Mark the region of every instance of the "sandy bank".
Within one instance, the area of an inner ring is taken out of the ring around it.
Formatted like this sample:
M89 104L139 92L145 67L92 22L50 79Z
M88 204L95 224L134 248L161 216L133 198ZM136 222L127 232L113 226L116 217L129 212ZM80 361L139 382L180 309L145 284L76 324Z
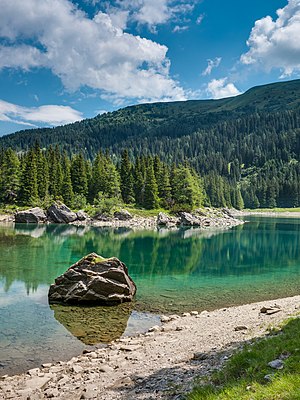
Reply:
M2 377L0 381L0 398L7 399L84 399L118 400L155 399L181 399L180 395L191 389L193 377L206 375L223 364L233 351L249 339L265 335L270 325L275 325L284 319L300 311L300 295L273 301L267 301L208 312L177 317L168 322L163 322L161 327L154 328L152 332L132 338L124 338L112 343L108 348L100 349L75 357L69 361L47 364L23 374L10 377ZM271 306L275 304L280 306L280 311L270 315L260 313L262 306ZM244 328L241 330L234 330L239 326ZM194 358L195 353L199 353L197 359Z

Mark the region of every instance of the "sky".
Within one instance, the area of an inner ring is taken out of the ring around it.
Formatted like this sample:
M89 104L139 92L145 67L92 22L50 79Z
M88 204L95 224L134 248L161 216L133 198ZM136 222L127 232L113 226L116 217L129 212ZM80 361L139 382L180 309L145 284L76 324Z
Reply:
M38 127L52 127L69 123L134 104L149 102L197 99L214 99L238 95L254 86L300 78L300 0L110 0L0 0L0 136L20 130Z

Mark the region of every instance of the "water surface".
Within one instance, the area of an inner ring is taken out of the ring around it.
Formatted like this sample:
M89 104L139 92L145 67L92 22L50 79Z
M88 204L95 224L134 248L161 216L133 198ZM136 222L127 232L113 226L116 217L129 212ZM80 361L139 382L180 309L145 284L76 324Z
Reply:
M162 313L209 309L300 294L300 219L246 217L250 222L226 231L202 231L198 229L133 231L126 228L111 229L54 225L0 225L0 374L18 372L38 365L43 362L70 357L81 352L86 346L104 343L121 336L145 330L158 321L157 313ZM92 250L105 257L117 256L125 263L138 288L135 303L114 307L87 308L55 306L49 307L47 297L49 285L72 264Z

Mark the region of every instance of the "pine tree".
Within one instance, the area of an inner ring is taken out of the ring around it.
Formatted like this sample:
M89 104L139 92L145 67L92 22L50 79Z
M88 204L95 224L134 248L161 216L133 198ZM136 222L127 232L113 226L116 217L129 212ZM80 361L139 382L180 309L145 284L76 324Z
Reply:
M73 187L72 189L71 173L70 162L67 156L66 152L64 152L62 160L62 168L64 172L62 186L61 190L63 199L66 205L70 207L74 206L73 205L74 197Z
M138 157L137 157L135 162L134 173L133 172L134 178L134 188L135 200L137 205L143 205L144 200L145 182L144 172L145 170L144 166L141 164L145 161Z
M196 173L186 166L179 165L173 172L172 183L172 194L173 200L177 208L185 209L190 210L197 206L201 206L203 202L204 198L204 190L201 181L199 177Z
M158 189L155 177L154 172L153 164L151 162L146 169L145 189L144 196L144 200L143 204L146 209L154 209L158 207L159 205Z
M38 200L38 193L37 170L37 162L35 153L34 149L30 149L28 153L25 156L23 160L22 172L20 182L20 200L22 204L27 205L35 205Z
M74 156L71 163L71 177L74 194L82 195L82 196L86 197L88 192L88 183L86 171L86 164L83 156L80 152L80 154Z
M134 201L133 178L132 171L132 167L131 163L129 159L128 150L125 149L122 154L120 170L120 179L121 193L123 201L127 204L135 202Z
M16 152L9 148L4 152L3 152L1 165L0 172L0 198L3 202L12 203L16 201L19 189L20 183L20 163L18 158Z

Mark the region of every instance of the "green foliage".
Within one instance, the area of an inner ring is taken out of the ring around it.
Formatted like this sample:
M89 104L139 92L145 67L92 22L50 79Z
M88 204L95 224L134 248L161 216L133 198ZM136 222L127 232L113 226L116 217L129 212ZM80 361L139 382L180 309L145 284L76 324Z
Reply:
M99 214L97 213L112 215L115 210L121 205L120 203L120 199L118 198L113 197L109 197L102 192L99 192L95 198L94 203L94 214Z
M154 163L150 162L146 170L145 188L144 195L144 199L143 204L146 209L154 209L158 207L159 203L158 192L158 188L155 177L154 172L153 164Z
M132 171L132 167L131 163L129 159L128 151L129 150L125 149L122 154L121 165L120 170L121 190L122 198L124 202L124 203L129 204L134 202L133 176Z
M19 190L20 182L20 162L15 152L10 148L3 152L2 159L0 170L0 201L8 203L14 203L16 199Z

